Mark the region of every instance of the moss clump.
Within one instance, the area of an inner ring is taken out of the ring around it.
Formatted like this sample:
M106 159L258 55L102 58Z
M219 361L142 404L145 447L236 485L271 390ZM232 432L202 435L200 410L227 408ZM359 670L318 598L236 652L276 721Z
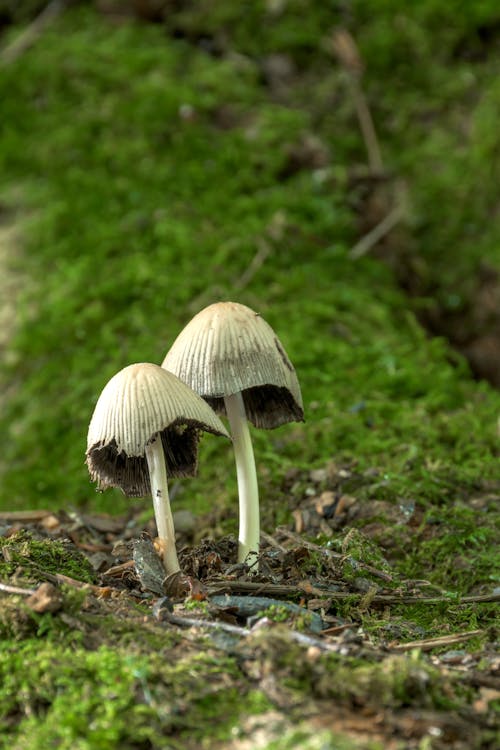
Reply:
M382 706L396 710L407 707L449 710L459 705L459 696L454 691L451 681L445 678L417 652L409 656L398 655L388 657L381 662L351 657L340 657L335 654L324 654L319 658L309 658L300 647L290 643L285 632L276 631L271 635L267 634L261 642L256 635L256 647L262 649L261 655L269 670L273 670L283 684L295 694L296 700L300 703L300 696L313 696L318 699L331 699L350 705L373 707Z
M137 650L103 646L93 651L48 642L43 645L28 643L12 647L8 644L0 644L0 730L4 739L11 738L27 750L34 750L42 746L56 746L64 750L98 747L106 750L118 747L122 743L131 747L183 747L183 736L202 742L208 737L215 739L227 738L246 701L237 685L238 670L233 659L196 652L166 661L163 655L143 653ZM254 712L263 711L269 704L258 691L250 691L249 704Z
M31 638L39 639L50 638L55 641L75 644L81 642L84 629L81 625L79 618L86 594L83 590L63 586L59 589L60 597L54 611L37 612L27 604L25 595L3 595L0 610L0 638L9 639L20 641Z
M365 579L380 582L380 577L372 574L367 566L374 568L389 575L392 571L379 546L356 528L352 528L345 531L341 538L329 541L327 546L334 547L346 556L342 561L342 577L347 581L352 581L362 576Z
M8 538L0 537L0 549L3 554L3 560L0 564L0 577L8 578L18 571L23 573L29 579L37 581L44 580L43 573L60 574L88 583L96 583L96 575L89 561L71 543L52 539L35 539L29 532L21 531Z

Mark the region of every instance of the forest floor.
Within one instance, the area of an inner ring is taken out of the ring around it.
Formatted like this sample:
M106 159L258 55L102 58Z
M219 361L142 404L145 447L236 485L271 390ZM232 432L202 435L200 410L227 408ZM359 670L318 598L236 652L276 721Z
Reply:
M402 11L398 1L326 4L292 1L249 3L244 17L236 3L65 4L14 56L10 45L44 3L20 3L2 37L0 167L7 180L0 194L0 431L0 747L22 750L141 750L166 748L230 750L495 750L499 746L500 660L498 652L498 413L498 348L500 215L498 205L500 20L496 2L476 4L458 13L435 0ZM231 447L207 436L201 443L198 478L173 482L171 491L182 576L165 580L154 545L155 530L149 500L129 501L117 492L94 493L84 463L86 429L99 392L112 374L132 361L162 361L166 346L195 312L218 299L234 299L255 308L273 325L296 368L304 397L306 423L252 433L258 468L263 526L259 573L237 564L235 480Z
M191 544L193 518L183 517L185 534L178 534L182 575L166 580L151 537L138 518L42 511L2 513L2 608L0 625L11 646L1 652L3 736L20 727L27 747L71 740L79 747L121 747L328 748L495 748L498 739L495 706L499 696L499 658L492 623L500 592L461 596L425 581L402 578L370 538L381 536L380 503L362 504L339 490L349 470L331 466L304 478L313 492L293 512L300 534L286 526L264 536L258 574L237 563L235 538ZM392 511L392 533L401 533L410 545L437 532L406 510ZM374 520L361 532L352 527L357 516ZM473 507L485 509L493 496L475 497ZM328 543L313 543L319 525ZM43 640L42 659L32 649Z

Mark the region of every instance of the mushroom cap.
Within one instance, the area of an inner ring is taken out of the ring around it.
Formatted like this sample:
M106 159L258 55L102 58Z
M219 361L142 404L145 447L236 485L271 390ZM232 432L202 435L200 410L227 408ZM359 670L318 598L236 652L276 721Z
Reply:
M173 374L155 364L139 363L127 366L112 377L105 386L96 404L88 430L86 460L92 480L97 481L99 490L119 486L127 496L142 496L151 492L145 449L155 436L160 433L168 476L194 476L197 468L197 449L201 430L229 437L225 427L206 402Z
M260 315L244 305L232 302L218 302L205 308L190 321L174 342L161 366L174 373L207 401L218 414L225 414L224 397L241 391L248 419L257 427L270 429L291 421L304 421L302 396L296 372L274 330Z

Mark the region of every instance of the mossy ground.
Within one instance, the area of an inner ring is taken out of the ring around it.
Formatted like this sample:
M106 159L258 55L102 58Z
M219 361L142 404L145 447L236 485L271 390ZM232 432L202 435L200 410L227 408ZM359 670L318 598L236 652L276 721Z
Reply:
M38 579L37 573L42 570L51 573L60 573L80 581L90 583L95 582L96 578L95 572L85 556L70 544L52 540L36 540L28 533L20 532L8 538L0 537L0 550L3 556L3 560L0 564L0 576L7 579L20 570L25 578L31 578Z
M448 5L428 0L405 10L393 0L331 4L251 2L242 16L239 4L201 2L172 12L165 26L112 21L83 6L66 11L22 57L1 69L0 220L20 233L22 245L0 260L16 283L7 291L17 317L1 361L1 509L57 508L126 512L130 504L117 493L96 494L88 480L84 460L86 427L101 388L118 369L134 361L160 362L179 330L204 304L231 298L259 310L278 333L300 376L307 423L254 434L266 532L287 523L309 493L337 489L363 502L415 508L410 525L366 518L353 524L368 533L348 553L381 568L382 555L399 580L423 578L451 595L449 604L359 612L356 602L343 608L376 637L389 625L404 639L489 627L494 620L493 605L459 605L452 596L492 591L499 571L495 557L498 393L484 382L474 382L465 361L442 339L427 336L416 315L438 303L452 312L463 306L480 264L498 262L500 242L496 189L499 147L498 10L495 2ZM222 654L204 639L177 639L150 623L140 628L142 614L92 613L67 600L66 620L59 615L5 617L1 658L0 734L12 748L212 747L237 740L237 726L249 700L252 714L295 704L304 699L366 705L366 683L377 685L387 710L452 711L454 706L468 707L479 698L435 671L424 657L399 656L395 673L374 662L336 661L329 655L306 661L293 645L255 646L260 673L242 667L242 656ZM344 74L329 51L330 29L348 24L366 61L363 79L377 127L387 168L406 183L411 212L395 241L402 258L416 258L421 296L411 303L397 284L395 270L369 255L354 262L348 253L359 237L361 189L352 176L365 168L366 156ZM178 483L175 505L212 518L214 536L237 529L231 448L206 435L201 445L199 478ZM327 726L318 729L326 747L388 747L386 740L369 734L364 740ZM310 730L287 726L267 747L317 747ZM333 462L349 471L337 486L311 484L310 471ZM469 747L495 747L489 727L472 732ZM86 581L75 561L61 558L59 571ZM411 748L441 747L431 735L418 735ZM305 158L303 144L313 135L322 146ZM285 55L284 74L273 72L271 55ZM31 585L34 567L15 578ZM15 572L6 559L2 580Z

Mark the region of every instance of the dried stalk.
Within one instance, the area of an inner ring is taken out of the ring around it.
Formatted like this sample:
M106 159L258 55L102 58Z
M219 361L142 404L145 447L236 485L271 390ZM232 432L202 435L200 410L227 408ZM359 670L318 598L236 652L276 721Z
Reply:
M362 88L361 81L364 67L354 39L346 29L339 29L332 35L332 50L344 69L358 119L367 152L370 171L374 174L381 174L383 170L383 163L379 143L370 109Z
M348 254L349 258L354 259L358 259L366 254L401 221L404 212L401 205L396 205L374 228L365 235L351 248Z
M0 582L0 591L3 591L7 593L14 594L29 596L33 595L35 593L35 589L27 589L19 587L14 586Z
M336 600L350 599L354 601L363 599L366 595L326 588L319 588L311 586L298 586L279 584L260 583L247 581L221 580L212 583L207 590L209 596L228 592L249 593L288 597L310 595ZM468 596L453 600L446 596L436 597L428 597L405 595L389 595L375 594L369 601L380 604L435 604L450 603L461 605L475 603L492 603L500 601L500 594L493 593L484 595Z
M275 624L263 617L263 622L259 622L251 629L241 627L224 622L198 619L179 616L164 610L162 613L161 619L171 624L183 627L192 627L223 631L242 637L246 637L260 631L263 627L268 626L272 627ZM338 645L329 643L323 640L292 630L286 631L290 639L304 646L311 647L316 647L323 651L338 651Z
M17 59L30 47L35 43L49 24L57 18L61 14L68 4L67 0L52 0L40 13L27 28L22 31L15 39L0 52L0 60L5 64L11 63Z
M485 634L486 630L475 630L469 632L454 634L446 636L420 640L399 644L389 644L388 647L392 650L402 652L412 650L417 648L424 651L437 647L449 645L461 642Z
M27 510L25 511L10 511L0 512L0 521L10 523L23 522L21 523L37 522L55 514L50 511L44 510Z

